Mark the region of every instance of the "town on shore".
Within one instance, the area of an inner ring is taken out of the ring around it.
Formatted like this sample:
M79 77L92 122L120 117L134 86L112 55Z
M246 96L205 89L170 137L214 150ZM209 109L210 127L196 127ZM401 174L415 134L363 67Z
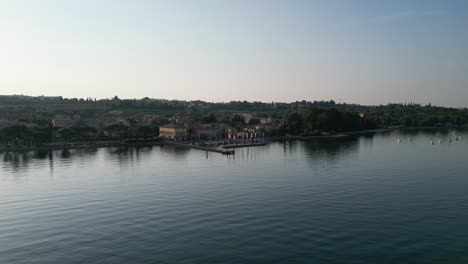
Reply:
M233 101L229 102L217 102L167 100L146 98L138 99L121 99L117 97L97 100L92 98L85 99L41 96L37 97L21 95L0 95L0 150L9 150L42 148L68 148L92 146L139 145L159 144L163 142L187 145L224 152L220 148L229 148L259 145L276 138L296 138L327 137L383 129L410 127L444 127L465 126L468 122L468 110L410 103L406 104L392 104L376 106L368 106L340 103L332 101L299 101L290 103Z

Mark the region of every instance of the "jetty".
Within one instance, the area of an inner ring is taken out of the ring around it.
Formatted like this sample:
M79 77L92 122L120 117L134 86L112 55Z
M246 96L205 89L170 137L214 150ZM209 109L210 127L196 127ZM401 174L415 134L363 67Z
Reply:
M247 143L231 144L221 145L219 146L220 148L229 149L249 147L262 146L263 146L269 143L266 142L245 142Z
M235 154L235 150L233 149L224 148L217 146L215 147L214 145L213 147L209 146L203 146L187 143L171 141L164 141L163 144L179 146L180 147L190 148L195 149L207 151L212 152L220 153L224 155L233 155Z

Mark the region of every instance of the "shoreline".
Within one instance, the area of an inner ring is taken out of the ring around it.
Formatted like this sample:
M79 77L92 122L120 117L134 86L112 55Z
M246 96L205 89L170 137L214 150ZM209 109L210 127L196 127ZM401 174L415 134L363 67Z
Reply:
M82 143L72 142L59 145L49 144L40 145L28 147L14 147L16 146L10 147L0 146L0 152L6 152L13 151L11 152L28 151L51 150L58 150L81 149L99 148L120 147L143 147L158 146L163 145L162 141L155 142L133 143L122 143L118 141L114 142L110 141L108 142L90 142Z
M219 150L214 150L214 147L206 147L171 141L157 141L147 142L125 143L118 141L92 142L94 141L84 142L69 142L62 144L45 144L27 147L11 146L0 145L0 152L11 152L49 150L57 150L80 149L96 148L119 147L142 147L161 146L167 144L197 149L217 152L221 153L223 149L230 149L246 147L264 146L270 143L279 141L296 140L325 139L345 138L350 136L367 134L370 133L378 133L403 130L428 129L464 129L468 127L463 126L461 127L410 127L388 128L346 132L335 134L330 134L311 136L289 136L267 137L262 141L252 142L248 144L232 144L224 146L218 146Z

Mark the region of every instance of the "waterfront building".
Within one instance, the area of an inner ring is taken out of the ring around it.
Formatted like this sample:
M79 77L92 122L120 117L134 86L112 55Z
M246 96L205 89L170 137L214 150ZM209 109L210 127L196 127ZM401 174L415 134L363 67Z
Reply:
M223 124L205 124L207 125L202 125L196 126L192 129L193 133L194 139L208 139L210 140L221 139L225 138L226 133L227 125Z
M187 129L185 126L175 125L166 125L159 127L159 137L165 139L177 141L182 141L187 140Z
M258 136L258 134L255 128L246 128L242 129L230 128L228 130L227 128L227 133L228 139L232 140L236 140L238 139L243 140L250 139L256 139Z

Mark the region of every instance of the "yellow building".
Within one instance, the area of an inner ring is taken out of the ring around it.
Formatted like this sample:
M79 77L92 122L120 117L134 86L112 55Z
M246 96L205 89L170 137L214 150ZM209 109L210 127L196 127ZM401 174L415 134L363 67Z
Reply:
M159 127L159 137L162 138L171 140L180 141L187 140L187 130L186 128L182 126L172 125L167 125Z

